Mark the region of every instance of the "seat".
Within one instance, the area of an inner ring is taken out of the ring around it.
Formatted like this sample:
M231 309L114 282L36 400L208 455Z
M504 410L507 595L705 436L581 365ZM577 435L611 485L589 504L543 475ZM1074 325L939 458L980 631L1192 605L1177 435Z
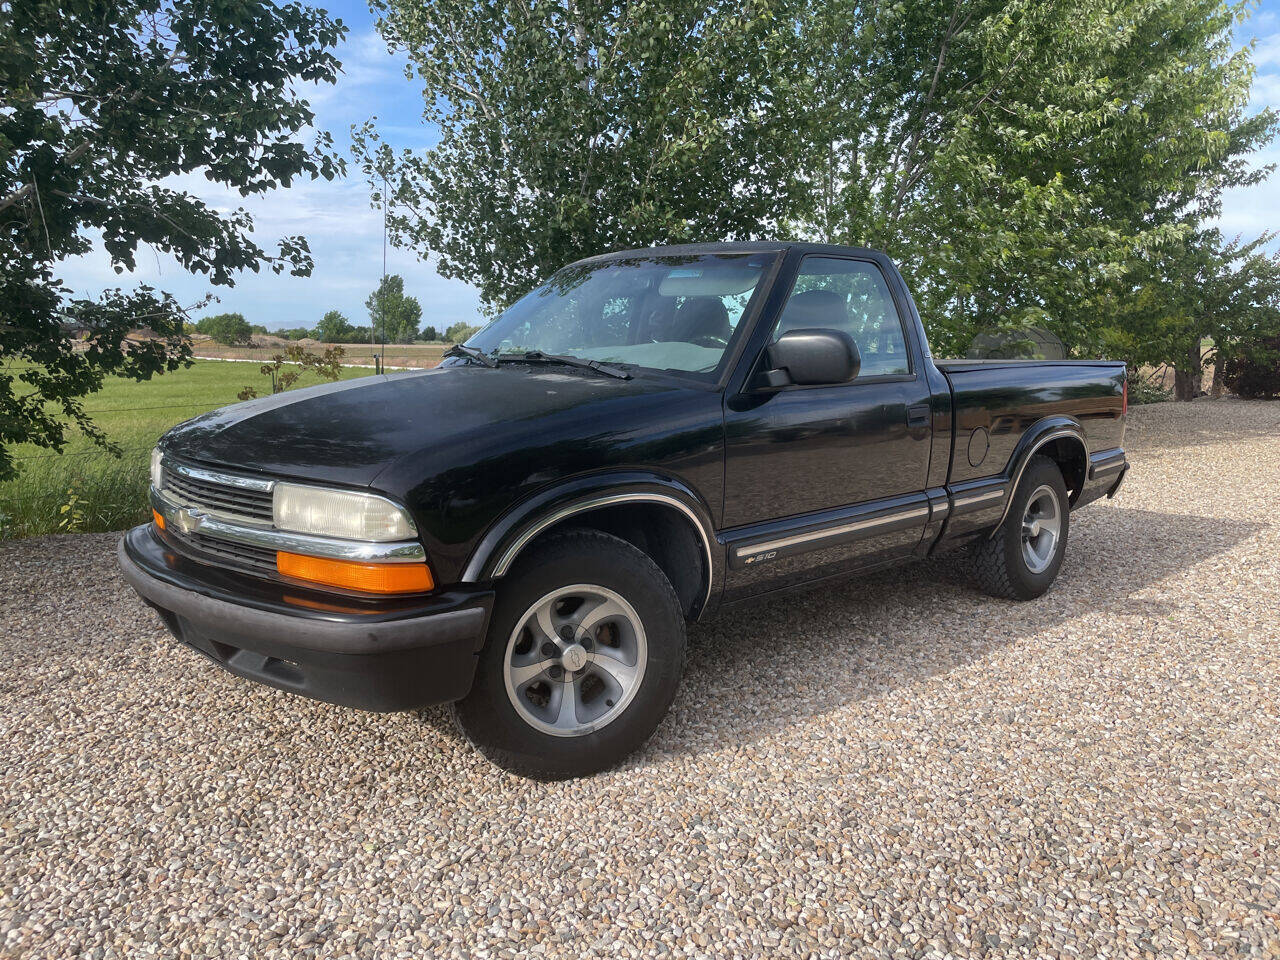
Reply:
M676 312L673 326L674 332L673 339L678 341L693 342L700 338L710 337L719 339L727 342L732 334L728 311L721 299L717 297L696 297L687 299L681 303Z
M833 291L820 289L807 291L793 295L786 304L779 320L775 338L791 330L816 328L833 329L850 332L851 322L845 297Z

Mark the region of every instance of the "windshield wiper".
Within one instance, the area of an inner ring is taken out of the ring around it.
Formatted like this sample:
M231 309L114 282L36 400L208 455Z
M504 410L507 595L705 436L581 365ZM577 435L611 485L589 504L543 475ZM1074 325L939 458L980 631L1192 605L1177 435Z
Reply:
M443 357L460 357L474 360L489 368L497 368L497 363L494 359L477 348L467 346L463 344L456 344L444 353Z
M567 355L549 354L539 350L532 350L519 354L498 355L497 360L526 361L561 364L582 369L588 369L612 377L625 380L633 378L630 373L618 367L595 360L586 360Z

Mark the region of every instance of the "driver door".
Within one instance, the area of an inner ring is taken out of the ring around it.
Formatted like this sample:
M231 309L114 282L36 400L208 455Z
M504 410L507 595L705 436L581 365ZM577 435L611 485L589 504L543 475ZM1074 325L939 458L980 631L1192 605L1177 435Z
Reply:
M726 461L723 533L728 545L727 601L907 555L919 544L928 516L926 487L931 441L929 387L920 369L919 355L879 266L871 260L812 255L802 259L793 288L772 331L771 341L791 329L828 328L847 331L859 347L862 365L856 380L842 384L785 387L774 392L744 393L726 399Z

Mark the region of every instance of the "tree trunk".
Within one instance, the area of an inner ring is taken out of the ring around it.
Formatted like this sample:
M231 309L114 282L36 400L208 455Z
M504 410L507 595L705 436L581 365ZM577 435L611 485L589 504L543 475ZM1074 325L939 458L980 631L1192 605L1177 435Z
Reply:
M1175 399L1181 401L1191 401L1201 394L1203 373L1201 355L1201 345L1198 337L1185 354L1183 364L1175 367Z

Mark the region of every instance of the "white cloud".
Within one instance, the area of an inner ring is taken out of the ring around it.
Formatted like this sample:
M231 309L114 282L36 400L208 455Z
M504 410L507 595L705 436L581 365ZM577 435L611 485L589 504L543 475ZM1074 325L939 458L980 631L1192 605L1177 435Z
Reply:
M367 319L363 301L376 285L382 270L382 215L369 206L369 191L358 169L351 165L347 177L333 181L297 181L289 188L250 198L211 182L198 172L166 179L167 187L188 192L225 214L242 207L253 216L255 241L271 253L280 237L302 235L309 241L315 266L309 279L270 273L241 273L233 288L212 288L204 276L188 274L171 257L140 247L135 271L117 275L100 244L89 254L62 262L58 274L79 295L94 295L104 288L148 283L177 295L183 302L195 302L211 290L221 299L214 309L241 311L251 322L274 327L312 326L327 309L340 309L357 324ZM332 132L336 148L345 154L349 146L349 127L375 114L392 121L381 126L398 145L421 145L434 139L434 132L420 123L420 90L404 77L405 57L389 54L381 38L371 30L351 36L337 52L344 69L338 83L301 90L316 112L316 127ZM443 278L409 252L389 249L387 270L405 275L406 289L422 302L424 323L446 324L476 318L479 299L473 287Z
M1227 237L1239 235L1247 240L1280 228L1280 181L1274 173L1267 181L1253 187L1229 191L1224 195L1222 212L1217 224ZM1280 158L1273 155L1265 162L1275 162Z
M1266 36L1259 36L1254 52L1253 61L1260 68L1280 66L1280 33L1273 33Z
M408 60L401 52L391 53L377 31L369 31L352 35L337 49L337 55L342 64L340 80L334 84L307 84L300 88L318 115L335 102L351 102L367 96L386 84L405 83L405 70Z

